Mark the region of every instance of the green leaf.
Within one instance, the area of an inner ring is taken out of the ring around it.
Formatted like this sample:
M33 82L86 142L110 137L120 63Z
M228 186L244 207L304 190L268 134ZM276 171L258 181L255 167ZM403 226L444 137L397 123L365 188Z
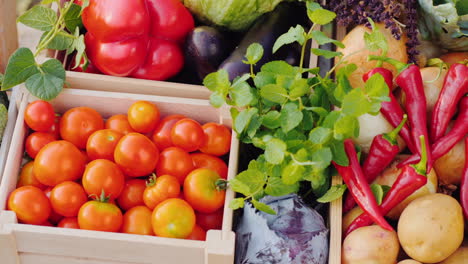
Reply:
M306 180L310 181L311 187L313 192L316 197L320 197L324 195L330 188L330 176L329 171L328 169L322 170L312 169L307 170L310 171L308 176Z
M212 106L218 108L222 106L225 102L225 97L217 91L215 92L213 92L210 96L210 102Z
M297 105L293 102L289 102L284 105L284 106L281 111L281 115L280 117L282 130L286 133L290 131L296 127L300 124L303 118L303 113L299 110Z
M333 138L333 132L330 128L322 127L317 127L313 129L312 129L309 134L309 140L315 144L323 145L329 143L327 142Z
M265 173L257 169L251 168L240 173L233 179L229 180L229 186L236 192L238 192L246 196L249 196L257 192L262 189L266 182L266 177Z
M265 72L259 72L255 75L254 79L254 83L257 88L261 88L269 84L275 84L276 80L275 75Z
M55 12L51 9L40 5L36 5L27 11L17 19L19 20L17 21L29 27L43 31L51 31L53 28L58 18Z
M329 112L325 118L323 123L322 125L323 127L333 129L337 120L341 117L341 112L339 111L331 111L333 112Z
M285 154L287 147L287 146L284 141L281 140L277 138L272 139L266 143L266 148L264 153L266 161L272 164L280 164L284 159Z
M251 43L247 49L246 56L247 61L243 61L244 63L253 65L255 64L262 58L264 51L263 46L258 43Z
M340 185L335 185L330 188L323 196L316 200L319 202L322 203L327 203L335 200L340 198L343 195L347 188L345 184L338 184Z
M382 203L384 192L383 194L383 189L381 185L377 184L372 184L371 183L370 188L376 200L378 205L379 205Z
M255 208L268 214L275 215L276 215L276 212L269 206L263 203L257 201L253 199L251 201Z
M326 58L326 59L330 59L336 57L336 56L340 56L344 55L340 52L336 52L322 49L316 48L312 48L311 50L313 54L317 55L318 56L322 56Z
M260 89L260 93L263 98L272 102L282 104L286 102L288 98L287 90L284 88L275 84L269 84L264 86Z
M292 42L297 42L302 46L305 42L306 41L305 36L305 32L304 28L300 25L296 25L296 27L292 27L285 33L279 37L278 38L275 42L273 48L273 53L274 53L280 48L284 45L294 43Z
M59 3L59 0L43 0L39 3L42 5L47 5L55 2Z
M305 170L304 166L296 164L292 160L288 165L283 168L282 173L282 179L283 183L287 185L291 185L296 183L302 179L304 174Z
M279 75L283 75L295 77L295 76L297 72L293 66L284 61L272 61L265 64L261 67L261 72L273 74L274 76Z
M82 13L84 9L89 6L90 2L90 0L84 0L82 1L82 5L81 8L82 6L82 11L81 11Z
M350 64L343 67L338 70L336 76L337 82L337 86L333 94L337 101L341 102L342 103L345 96L347 94L353 89L349 81L349 78L350 74L354 72L357 68L358 67L354 64Z
M261 127L263 119L263 116L255 115L253 115L247 127L246 132L248 136L248 137L253 138L256 134L259 128Z
M314 24L325 25L331 22L335 19L336 15L334 12L324 9L317 9L313 11L312 12L309 16L310 19Z
M386 39L384 35L375 25L373 21L369 17L369 22L371 23L372 29L373 29L371 33L365 32L364 35L364 39L366 46L367 49L371 51L376 51L381 50L386 53L388 50L388 44Z
M235 117L234 123L234 127L235 131L239 134L242 134L246 129L248 126L253 116L258 114L258 109L256 108L250 108L242 111Z
M248 105L254 100L255 96L250 86L247 82L243 81L244 82L238 82L234 84L230 90L229 94L231 98L236 106L243 107Z
M268 128L271 129L275 129L279 127L280 127L281 123L280 116L281 116L280 112L279 112L275 110L271 110L266 114L264 115L263 120L263 125Z
M75 63L74 68L78 67L82 59L85 54L85 50L86 48L84 40L84 35L80 35L79 30L79 28L76 28L75 33L75 38L71 47L67 50L67 54L69 54L75 50L76 50L75 61Z
M320 5L320 4L314 1L307 1L306 6L308 11L312 12L318 9L323 9Z
M372 105L364 93L361 88L358 88L354 89L344 96L342 104L342 112L347 115L357 117L369 112L371 109Z
M343 43L337 40L330 38L324 33L322 31L314 30L316 31L312 31L311 36L319 45L323 45L328 43L332 43L341 48L343 48L345 47Z
M312 129L313 128L315 124L314 123L314 117L312 112L310 111L304 110L302 111L303 115L303 118L301 123L303 131L308 131Z
M300 97L306 95L310 90L307 80L305 79L299 78L301 79L295 79L292 83L290 88L289 95L291 100L295 100Z
M334 126L334 138L338 140L342 140L348 138L356 137L359 135L355 133L359 133L359 123L356 117L347 115L342 115L336 122Z
M33 54L30 49L26 48L19 48L10 58L6 69L4 78L2 86L2 90L6 90L11 88L26 81L30 77L38 73L39 73Z
M26 80L26 87L31 94L43 100L50 100L56 97L62 90L65 80L65 71L61 62L56 59L49 59L40 66L41 72L35 74L30 77Z
M368 112L372 114L377 114L380 110L382 101L390 101L389 94L389 88L386 83L383 77L379 74L374 74L365 84L364 90L366 94L369 101L370 108Z
M333 140L329 146L330 146L333 156L333 161L339 165L342 166L347 166L349 165L349 161L346 153L344 147L344 141L334 140Z
M69 10L68 11L65 15L64 19L66 27L70 32L74 32L77 27L82 29L83 25L81 17L81 12L82 8L78 5L73 3Z
M238 208L243 208L244 206L245 199L243 198L236 198L232 200L231 201L229 205L229 207L233 210L240 209Z
M299 184L294 184L290 185L284 184L280 177L269 177L268 180L267 184L265 188L265 193L272 196L281 196L297 192L299 188Z
M456 0L456 5L457 13L460 17L468 14L468 2L465 0L458 0L457 2Z
M227 93L231 85L227 71L223 69L220 70L209 74L205 77L203 81L203 85L211 91L215 92L216 91L221 91L221 94Z
M4 75L0 73L0 88L1 88L3 83Z
M74 40L73 39L71 34L70 37L66 37L68 36L64 35L69 33L64 33L62 34L57 34L50 42L47 46L48 49L59 50L66 50L72 45ZM50 32L44 32L42 36L41 37L40 41L43 41L43 38Z
M312 154L312 162L314 162L314 168L318 170L322 170L328 167L330 164L332 160L333 156L331 149L327 147L316 150Z

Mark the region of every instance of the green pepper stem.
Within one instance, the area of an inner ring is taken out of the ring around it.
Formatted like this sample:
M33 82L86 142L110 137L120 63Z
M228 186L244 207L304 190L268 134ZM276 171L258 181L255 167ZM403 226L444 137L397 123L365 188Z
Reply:
M406 122L408 117L407 114L404 114L403 118L399 125L393 130L390 132L383 135L383 137L387 140L393 145L397 145L397 140L396 140L399 133L404 126Z
M420 162L414 165L413 166L413 167L416 171L418 174L426 176L427 172L426 170L427 166L427 147L425 143L425 139L424 135L422 135L418 138L420 139L421 149L421 157Z
M398 73L400 73L408 67L410 66L410 64L406 64L394 59L388 57L382 56L373 55L369 55L368 58L368 60L376 60L386 62L392 65L397 69Z

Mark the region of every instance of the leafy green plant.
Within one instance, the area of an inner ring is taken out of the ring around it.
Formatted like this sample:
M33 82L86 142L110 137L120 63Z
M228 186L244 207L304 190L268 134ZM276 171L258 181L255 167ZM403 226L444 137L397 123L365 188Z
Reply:
M240 76L230 82L226 71L222 70L209 74L204 80L204 85L213 92L210 99L212 106L219 107L225 104L229 105L233 121L233 128L242 142L250 143L264 151L256 160L250 161L247 169L228 182L233 190L245 196L232 200L230 207L234 209L243 207L248 198L257 209L272 214L276 212L258 200L265 195L280 196L299 191L299 182L308 181L312 190L317 197L325 195L320 201L328 202L342 195L346 186L342 185L332 188L328 194L332 162L345 166L349 163L344 150L343 142L346 138L357 137L359 132L358 116L366 113L375 114L379 112L382 101L388 101L389 89L381 75L373 75L363 87L353 89L348 80L348 75L358 68L355 64L346 65L335 72L335 80L330 77L335 67L323 76L318 75L319 68L304 68L303 65L307 42L313 40L320 44L332 43L339 47L345 46L340 42L330 38L315 28L319 25L325 25L333 21L336 15L332 12L322 8L319 4L309 1L307 5L307 13L313 24L308 31L298 25L279 37L273 48L273 53L284 45L297 42L302 46L300 67L294 67L283 61L274 61L264 64L256 74L251 66L251 73ZM263 54L263 47L258 44L252 44L247 51L245 63L252 66L260 60ZM326 58L340 57L339 64L344 63L345 59L340 52L314 48L310 52Z
M81 13L83 8L87 6L87 1L81 6L74 4L72 1L61 4L59 0L43 0L40 5L35 6L26 12L18 18L18 22L30 27L44 32L34 52L27 48L19 48L10 58L5 73L1 87L2 91L7 90L23 82L30 93L39 98L46 100L50 100L56 97L62 89L65 82L65 70L61 62L56 59L48 59L44 63L40 64L35 60L44 49L66 50L68 54L77 51L75 67L78 66L84 54L85 47L84 36L80 34L80 30L83 26L81 22ZM58 14L52 9L46 6L55 2L58 6Z

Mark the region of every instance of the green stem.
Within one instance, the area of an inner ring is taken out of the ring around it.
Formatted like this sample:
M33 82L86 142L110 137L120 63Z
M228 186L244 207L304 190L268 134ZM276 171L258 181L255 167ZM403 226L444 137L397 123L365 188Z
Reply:
M392 65L397 69L398 73L400 73L410 66L410 64L406 64L397 60L390 58L382 56L370 55L369 54L368 60L377 60L381 61L386 62Z
M407 114L404 114L403 118L399 125L393 130L389 133L383 135L383 137L393 145L397 145L397 141L396 139L399 133L404 126L406 122L408 117Z
M56 34L59 35L70 38L75 39L77 39L77 37L71 34L64 31L60 31Z
M358 50L347 55L341 58L326 74L324 78L325 79L329 78L330 74L335 71L337 67L345 62L345 59L349 58L349 57L366 50L366 48L361 48L363 49Z
M412 166L416 171L416 172L421 175L425 175L427 174L427 170L426 172L428 158L427 157L427 149L424 135L420 135L422 136L419 136L421 147L421 157L420 162Z
M305 51L307 44L307 42L311 39L313 39L310 36L316 25L317 24L313 24L305 36L304 35L305 39L304 44L302 45L300 61L299 65L301 74L303 70L304 56L305 58Z

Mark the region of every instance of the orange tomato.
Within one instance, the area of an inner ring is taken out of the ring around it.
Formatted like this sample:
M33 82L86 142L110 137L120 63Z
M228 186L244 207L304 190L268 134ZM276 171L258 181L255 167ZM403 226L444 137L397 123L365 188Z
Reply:
M124 215L121 230L122 233L138 234L143 235L155 235L152 228L151 219L152 211L145 206L136 206L127 211Z
M179 196L180 190L180 185L178 179L172 176L168 175L162 175L164 176L157 177L156 180L152 179L152 182L148 185L144 191L143 196L143 200L145 204L148 208L153 209L160 203L165 200L171 198L175 198Z
M153 104L149 102L145 101L139 101L132 104L129 108L127 112L128 120L132 128L136 131L142 133L146 133L150 132L154 130L158 122L160 117L160 113L158 108Z
M111 203L104 202L98 201L89 201L80 208L78 215L78 222L80 229L114 232L118 232L121 227L123 219L122 213L119 208L115 205Z
M212 213L206 213L196 212L196 223L201 227L206 230L214 229L218 229L218 230L222 228L223 212L223 208L220 209Z
M25 148L27 153L30 157L34 159L40 150L46 145L51 142L55 141L56 139L54 135L50 133L40 132L34 132L27 137L25 143Z
M206 140L204 144L200 148L201 152L217 156L221 156L229 152L231 143L231 133L229 129L224 125L210 122L203 125L202 128L204 132Z
M43 223L49 218L51 211L51 206L49 200L46 196L41 189L33 186L23 186L13 191L8 198L7 209L15 212L18 219L20 221L27 224L34 224L38 225Z
M205 241L206 239L206 231L204 229L197 225L196 224L192 232L187 238L188 239L192 240L196 240Z
M127 180L121 193L117 199L117 202L120 208L125 211L133 207L140 205L144 205L143 194L146 188L146 184L144 180L138 179Z
M192 119L188 118L184 118L176 122L173 126L171 130L171 140L173 145L181 148L188 152L192 152L197 150L204 145L205 139L205 135L201 126L198 122Z
M79 229L79 226L77 217L65 217L67 218L63 218L57 225L57 227L66 228Z
M124 135L120 132L109 129L102 129L104 130L99 130L90 135L87 142L86 149L87 154L90 160L102 159L106 159L114 162L114 152L115 148L119 141Z
M159 151L151 140L139 133L130 133L121 138L114 151L114 159L126 176L135 177L139 177L151 174L155 168L159 158Z
M36 100L36 101L29 103L25 110L24 115L24 121L32 130L40 132L46 132L51 129L55 119L55 115L53 107L49 102L41 100Z
M111 161L104 159L97 159L87 164L85 171L83 175L82 182L84 189L89 196L99 197L104 191L105 196L112 200L116 199L119 196L123 189L125 181L125 177L117 165Z
M34 175L33 169L34 165L34 161L30 161L22 167L20 174L19 180L17 184L17 188L24 186L34 186L38 188L43 190L43 189L47 188L47 186L39 182Z
M173 146L173 144L171 140L171 130L174 124L178 121L186 117L182 115L169 115L161 120L156 127L152 136L152 140L160 151L161 150Z
M106 129L111 129L115 131L119 132L125 135L129 133L136 132L131 126L128 120L127 115L121 114L116 115L112 116L106 121L105 126Z
M59 184L55 186L52 190L50 194L50 200L53 210L59 214L66 217L72 217L77 216L79 210L82 205L88 201L86 194L82 186L75 182L70 181L66 181Z
M185 180L183 187L185 199L195 210L205 213L210 213L214 212L219 209L224 205L225 194L225 190L219 190L216 185L218 180L221 179L217 173L209 169L201 168L194 170L189 174Z
M156 171L157 175L163 175L167 174L173 176L177 178L180 184L183 184L184 180L188 173L194 169L193 161L189 153L180 148L176 147L170 147L163 150L160 154L158 163L156 167Z
M196 168L205 168L210 169L218 173L221 178L226 179L227 179L228 172L228 168L225 162L221 159L215 156L203 153L194 153L190 155L193 161L195 169Z
M72 143L76 146L81 149L85 149L87 142L88 138L92 133L96 131L104 128L104 122L102 116L95 110L91 108L87 107L75 107L65 112L60 120L60 134L63 139L68 141Z
M54 210L51 205L51 213L48 219L50 222L56 224L60 222L63 218L63 216L54 211ZM45 195L46 195L50 203L50 199L51 193L53 188L52 187L48 187L43 191Z
M172 198L166 200L162 202L153 210L152 217L152 224L153 230L156 236L166 237L173 238L185 238L189 236L192 232L195 225L195 214L193 209L186 201L176 198Z

